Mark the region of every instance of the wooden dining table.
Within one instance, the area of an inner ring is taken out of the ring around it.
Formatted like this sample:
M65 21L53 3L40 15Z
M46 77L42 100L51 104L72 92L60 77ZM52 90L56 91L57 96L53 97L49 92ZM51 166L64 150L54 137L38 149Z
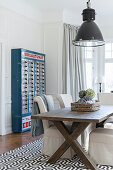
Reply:
M97 166L96 165L91 159L89 156L84 150L77 140L78 136L85 130L90 123L94 123L94 122L98 124L101 123L113 115L113 106L107 105L105 105L100 107L100 110L92 112L85 112L71 111L71 108L67 108L55 110L48 112L36 115L31 116L31 120L32 119L51 120L63 136L65 139L64 143L60 146L56 152L52 155L48 161L48 163L55 163L66 151L69 147L71 147L86 166L88 168L92 170L97 170ZM72 122L72 126L71 126L70 130L68 129L64 123L64 121L67 121Z

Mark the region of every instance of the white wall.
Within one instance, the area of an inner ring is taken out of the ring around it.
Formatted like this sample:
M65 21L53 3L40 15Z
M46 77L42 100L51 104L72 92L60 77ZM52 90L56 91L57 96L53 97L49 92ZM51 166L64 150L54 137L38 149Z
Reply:
M11 49L14 48L25 48L31 50L37 51L39 52L43 52L42 41L42 28L41 24L37 23L34 21L16 13L9 10L5 8L1 7L0 8L0 40L3 39L1 40L5 41L5 66L4 64L5 70L5 107L4 114L3 112L5 119L4 126L5 132L4 130L3 134L12 132L11 131Z
M61 93L62 91L62 51L63 33L63 23L61 22L57 22L55 23L47 23L43 24L43 42L44 52L46 55L46 88L47 94L54 94Z
M16 48L23 48L36 51L41 52L46 54L46 71L47 79L46 77L47 83L47 94L61 93L62 81L62 39L63 27L62 16L60 12L53 12L54 14L52 15L52 11L47 12L47 13L45 20L43 19L43 24L38 22L41 22L37 20L37 22L24 16L17 13L1 6L0 9L0 40L6 41L5 42L5 60L4 58L5 63L4 68L5 66L5 81L4 79L5 91L4 93L5 97L4 103L5 107L3 115L2 113L4 122L2 124L2 128L0 128L0 134L5 135L3 134L11 133L12 128L11 119L11 49ZM57 22L54 21L56 20Z

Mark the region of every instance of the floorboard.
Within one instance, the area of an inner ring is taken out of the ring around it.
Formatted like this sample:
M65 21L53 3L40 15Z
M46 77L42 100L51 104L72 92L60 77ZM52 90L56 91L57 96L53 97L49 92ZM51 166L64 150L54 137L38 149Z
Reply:
M22 146L23 145L27 144L38 139L42 138L44 136L42 135L38 137L34 138L33 139L30 135L30 132L28 131L29 132L19 133L12 133L7 135L1 136L0 137L0 154L1 154L10 150L12 150Z

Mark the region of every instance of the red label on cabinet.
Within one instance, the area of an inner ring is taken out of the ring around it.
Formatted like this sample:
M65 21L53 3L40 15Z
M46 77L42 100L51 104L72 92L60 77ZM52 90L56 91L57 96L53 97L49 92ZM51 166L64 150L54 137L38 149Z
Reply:
M24 130L31 127L31 116L27 116L27 117L22 118L22 130Z
M22 52L22 55L26 57L37 59L42 60L40 61L44 61L44 56L36 54L26 52Z

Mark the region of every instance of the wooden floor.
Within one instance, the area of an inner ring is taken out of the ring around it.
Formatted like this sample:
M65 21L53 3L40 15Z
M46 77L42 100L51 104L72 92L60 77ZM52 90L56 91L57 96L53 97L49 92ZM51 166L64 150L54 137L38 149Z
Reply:
M21 146L29 143L43 137L44 136L38 136L40 137L33 138L30 136L30 132L25 132L23 133L14 133L2 136L0 136L0 154L1 154L10 150L12 150L16 148L21 147Z

